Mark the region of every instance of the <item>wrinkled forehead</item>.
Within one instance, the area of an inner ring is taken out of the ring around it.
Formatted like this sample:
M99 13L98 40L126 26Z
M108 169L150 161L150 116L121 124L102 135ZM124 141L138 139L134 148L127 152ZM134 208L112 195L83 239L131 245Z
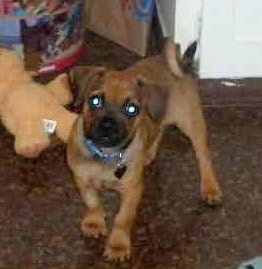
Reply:
M133 99L137 97L135 88L134 83L134 78L128 74L125 73L120 71L110 71L105 74L105 75L103 83L100 90L103 92L106 100L111 103L121 103L128 99Z

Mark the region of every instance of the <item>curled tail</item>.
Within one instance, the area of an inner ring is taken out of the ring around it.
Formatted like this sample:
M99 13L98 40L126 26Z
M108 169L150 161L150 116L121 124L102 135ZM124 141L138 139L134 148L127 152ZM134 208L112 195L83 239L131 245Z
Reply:
M176 45L172 40L168 38L165 42L164 53L165 58L169 67L173 74L177 76L178 77L183 77L184 74L188 73L193 70L194 57L196 50L197 46L197 42L196 41L189 45L181 58L179 55L178 49Z

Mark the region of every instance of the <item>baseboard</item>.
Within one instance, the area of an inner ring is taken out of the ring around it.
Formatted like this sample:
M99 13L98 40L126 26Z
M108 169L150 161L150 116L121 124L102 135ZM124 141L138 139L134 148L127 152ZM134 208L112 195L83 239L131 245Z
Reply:
M222 79L217 79L199 80L200 93L203 105L209 107L239 107L262 106L262 78L251 78L249 79L238 80Z

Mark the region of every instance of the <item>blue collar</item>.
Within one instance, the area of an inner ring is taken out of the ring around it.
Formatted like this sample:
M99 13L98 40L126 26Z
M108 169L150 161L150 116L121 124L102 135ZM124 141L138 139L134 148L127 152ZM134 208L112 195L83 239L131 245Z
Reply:
M118 165L124 162L123 157L124 149L122 149L110 152L109 151L107 152L104 150L98 147L93 141L89 139L85 139L84 142L85 145L88 150L91 154L93 158L102 162L106 164L114 164Z

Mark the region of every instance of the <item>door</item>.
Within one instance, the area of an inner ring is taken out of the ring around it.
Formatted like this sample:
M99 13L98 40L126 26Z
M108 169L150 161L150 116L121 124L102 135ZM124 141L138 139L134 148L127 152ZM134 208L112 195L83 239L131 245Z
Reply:
M246 77L262 77L262 0L256 0L248 1L246 0L203 0L199 46L200 51L199 56L199 74L201 78L212 78L233 77L237 78Z

